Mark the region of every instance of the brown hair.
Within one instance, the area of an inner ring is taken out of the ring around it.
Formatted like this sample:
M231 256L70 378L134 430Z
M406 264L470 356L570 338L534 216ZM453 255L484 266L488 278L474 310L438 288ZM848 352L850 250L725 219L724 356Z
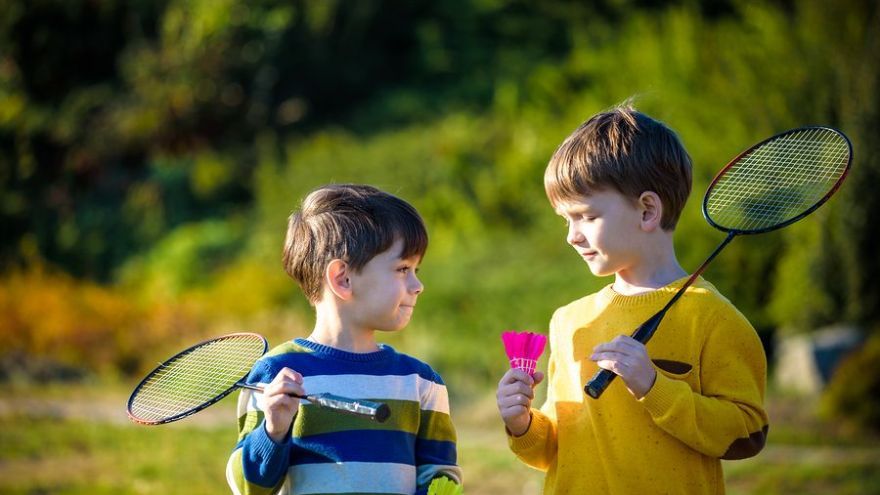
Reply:
M666 230L673 230L690 193L692 177L692 163L689 155L676 134L664 124L642 113L626 103L607 111L597 114L582 124L558 147L545 170L544 181L546 194L552 205L589 195L593 191L610 187L635 201L643 192L650 191L657 193L663 205L661 227Z
M428 243L427 231L422 219L413 206L401 199L371 186L352 184L334 184L321 187L311 192L303 201L299 210L290 215L282 259L285 271L298 282L309 301L313 304L320 300L324 273L327 265L334 259L342 259L356 272L360 271L372 258L388 249L398 238L404 242L400 258L425 255Z

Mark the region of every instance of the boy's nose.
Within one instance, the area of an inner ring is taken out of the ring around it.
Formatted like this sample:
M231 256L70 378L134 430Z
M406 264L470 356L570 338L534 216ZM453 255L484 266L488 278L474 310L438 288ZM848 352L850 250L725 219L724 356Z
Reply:
M419 294L423 292L424 286L420 280L414 274L410 283L410 290L412 293Z
M582 233L577 229L575 225L571 225L569 228L567 238L567 242L572 245L580 244L584 241L584 237Z

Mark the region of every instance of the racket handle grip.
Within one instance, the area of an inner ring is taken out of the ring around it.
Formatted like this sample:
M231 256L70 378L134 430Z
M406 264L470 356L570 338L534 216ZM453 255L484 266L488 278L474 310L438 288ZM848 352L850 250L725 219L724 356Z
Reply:
M604 369L600 369L590 380L584 388L585 393L594 399L598 399L617 375L611 371ZM654 334L666 313L668 307L658 312L638 327L630 337L644 344L646 344Z
M334 395L327 393L322 394L309 395L302 397L316 405L329 408L344 413L366 417L381 423L385 422L390 417L390 409L387 404L360 399L353 399Z
M612 381L616 378L617 374L605 369L601 369L594 374L594 375L588 382L584 388L585 393L594 399L598 399Z
M291 394L289 396L307 400L315 405L332 409L339 412L365 417L381 423L385 422L390 417L391 411L387 404L360 399L354 399L335 395L327 393L308 395ZM260 386L239 382L236 386L264 393L264 388Z

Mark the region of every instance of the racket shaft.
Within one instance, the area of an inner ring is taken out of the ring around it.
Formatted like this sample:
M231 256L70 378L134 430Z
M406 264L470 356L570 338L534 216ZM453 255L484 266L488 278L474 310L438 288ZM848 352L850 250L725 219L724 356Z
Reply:
M309 395L287 394L293 397L308 400L309 402L318 406L328 408L338 412L359 416L366 417L381 423L385 421L390 415L390 408L385 404L377 402L360 399L354 399L326 393ZM262 393L264 391L263 387L244 383L238 383L239 387L257 391Z

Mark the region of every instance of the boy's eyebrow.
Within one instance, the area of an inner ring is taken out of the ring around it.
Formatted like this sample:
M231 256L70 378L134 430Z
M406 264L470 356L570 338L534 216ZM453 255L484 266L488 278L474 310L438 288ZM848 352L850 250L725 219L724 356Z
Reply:
M412 256L405 258L402 256L398 256L397 258L397 262L400 263L408 262L412 262L414 261L416 265L420 265L423 260L423 257L418 255L412 255Z
M558 215L563 216L588 212L595 210L590 205L582 203L576 203L578 204L557 207L555 211Z

